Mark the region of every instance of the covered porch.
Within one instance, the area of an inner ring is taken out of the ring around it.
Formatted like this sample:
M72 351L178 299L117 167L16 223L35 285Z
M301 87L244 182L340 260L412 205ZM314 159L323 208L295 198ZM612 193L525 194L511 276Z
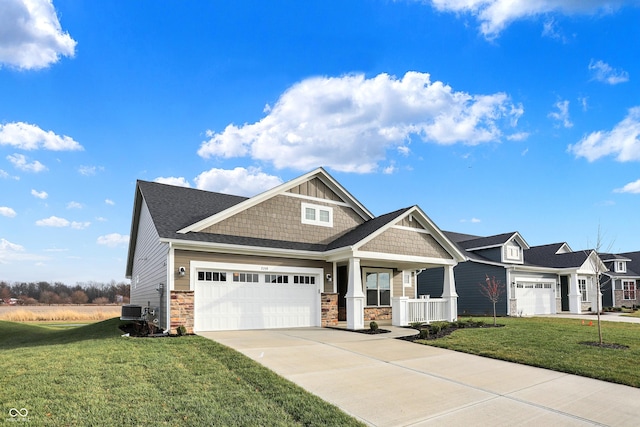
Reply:
M453 268L457 262L451 259L410 260L406 259L391 260L388 255L385 259L366 257L350 257L346 260L334 261L334 291L337 295L338 315L337 326L351 330L367 329L370 321L375 321L380 325L407 326L415 322L429 323L435 321L453 321L457 319L457 297ZM425 268L444 267L445 274L442 286L442 295L417 298L417 274Z

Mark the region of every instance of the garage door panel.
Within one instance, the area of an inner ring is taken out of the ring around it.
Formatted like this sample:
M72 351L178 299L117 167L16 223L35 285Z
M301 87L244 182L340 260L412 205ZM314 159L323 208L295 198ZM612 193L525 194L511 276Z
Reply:
M552 310L555 298L553 291L553 284L549 283L516 282L516 293L518 312L524 315L549 314L555 312Z
M232 281L232 274L227 272L227 281L223 282L196 281L196 286L194 299L195 325L195 331L275 328L317 326L320 307L318 287L314 284L274 283L265 283L264 275L260 274L259 282L245 283Z

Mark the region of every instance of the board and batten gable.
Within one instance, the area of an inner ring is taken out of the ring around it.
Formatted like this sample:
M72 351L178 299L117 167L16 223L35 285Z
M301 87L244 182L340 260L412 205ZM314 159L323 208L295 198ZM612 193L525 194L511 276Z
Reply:
M246 237L317 244L328 244L364 222L363 218L344 202L332 200L338 196L327 189L322 198L310 198L306 196L288 192L277 195L206 228L201 232ZM332 226L325 226L302 223L303 203L326 207L332 211Z
M141 205L139 220L137 231L135 251L133 256L136 261L133 264L131 280L130 303L143 306L160 307L164 314L164 299L168 291L167 286L167 268L168 244L160 242L158 233L155 227L147 205L143 199ZM166 328L166 316L160 316L161 327ZM162 294L156 288L162 283L164 288Z

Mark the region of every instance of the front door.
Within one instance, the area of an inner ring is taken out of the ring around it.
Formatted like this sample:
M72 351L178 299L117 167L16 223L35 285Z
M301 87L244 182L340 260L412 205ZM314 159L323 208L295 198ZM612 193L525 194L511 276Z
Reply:
M569 305L569 287L568 276L562 276L560 277L561 299L561 310L564 311L568 311L570 310Z
M347 321L346 312L346 295L348 287L348 270L347 266L337 266L337 276L338 304L338 321Z

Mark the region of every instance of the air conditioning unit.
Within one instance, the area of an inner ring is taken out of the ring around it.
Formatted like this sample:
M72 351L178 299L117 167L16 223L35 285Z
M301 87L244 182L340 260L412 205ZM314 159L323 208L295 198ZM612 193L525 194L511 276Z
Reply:
M122 305L121 315L120 320L141 320L142 316L142 306L138 305L129 304L129 305Z

